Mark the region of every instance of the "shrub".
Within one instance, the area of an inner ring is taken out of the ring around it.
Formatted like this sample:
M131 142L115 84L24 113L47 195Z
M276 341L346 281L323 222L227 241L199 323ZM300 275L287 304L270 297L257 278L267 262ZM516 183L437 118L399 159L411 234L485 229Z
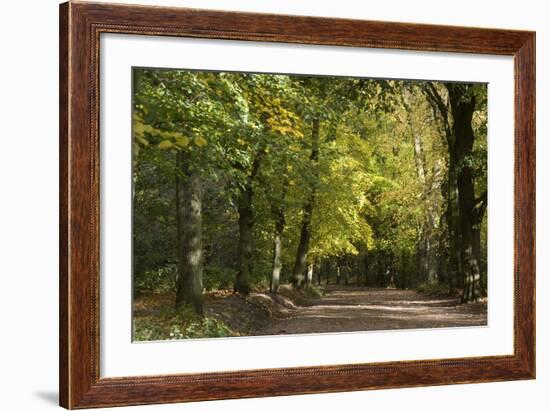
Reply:
M162 310L158 316L135 317L133 323L133 336L135 341L170 340L196 338L210 338L234 336L239 335L221 321L212 317L197 315L189 306L177 311L166 308Z
M325 295L325 291L321 288L313 284L307 284L303 289L304 294L312 298L320 298L324 296Z
M177 264L170 264L160 268L152 270L136 275L134 281L134 293L138 294L141 292L149 292L162 293L175 291L175 287L177 274Z
M237 271L229 268L217 265L206 265L203 270L203 287L208 291L219 289L232 289L234 281L236 277Z

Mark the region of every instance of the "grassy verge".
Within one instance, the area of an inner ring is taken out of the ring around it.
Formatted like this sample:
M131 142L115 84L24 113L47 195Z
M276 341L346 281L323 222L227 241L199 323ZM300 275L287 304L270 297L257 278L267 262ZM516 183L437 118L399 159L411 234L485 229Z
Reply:
M174 309L167 309L164 307L159 314L134 317L133 324L133 337L134 341L174 340L194 338L210 338L235 336L239 335L221 321L212 317L197 315L190 307L176 312Z

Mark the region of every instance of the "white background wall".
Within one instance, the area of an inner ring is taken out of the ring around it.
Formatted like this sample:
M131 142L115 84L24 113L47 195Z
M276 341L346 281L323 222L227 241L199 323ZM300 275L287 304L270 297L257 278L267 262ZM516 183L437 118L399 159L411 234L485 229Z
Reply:
M58 19L57 0L3 1L0 24L1 35L0 94L0 335L0 410L31 410L56 409L57 398L58 222L58 147L57 143L58 109L57 87ZM550 153L549 141L550 127L544 114L550 112L550 104L545 94L550 91L550 14L544 1L482 1L476 0L434 1L380 0L369 2L346 0L328 1L316 0L188 0L144 1L144 3L180 5L205 8L295 14L537 30L538 160L537 252L538 256L537 307L537 380L531 381L300 396L142 407L131 409L186 410L274 410L303 408L322 410L396 409L400 408L430 410L496 409L500 411L521 409L546 410L550 386L550 272L550 218L543 212L550 207L550 187L545 179L550 177L550 161L544 161Z

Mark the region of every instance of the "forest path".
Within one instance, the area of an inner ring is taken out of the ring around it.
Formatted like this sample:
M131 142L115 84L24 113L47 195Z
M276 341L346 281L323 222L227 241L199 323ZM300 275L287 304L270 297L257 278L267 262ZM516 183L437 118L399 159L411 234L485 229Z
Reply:
M478 326L487 324L487 316L486 303L459 305L456 298L426 295L413 290L406 290L345 286L327 286L325 295L321 298L307 299L305 306L298 306L292 310L283 318L274 318L266 325L253 331L252 335L268 335L358 331L419 328L434 328L456 326Z

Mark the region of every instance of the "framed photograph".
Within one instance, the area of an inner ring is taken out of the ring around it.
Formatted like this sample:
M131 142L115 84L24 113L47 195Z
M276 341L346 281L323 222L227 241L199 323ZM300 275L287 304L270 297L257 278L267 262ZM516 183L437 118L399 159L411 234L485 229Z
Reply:
M535 32L125 5L70 2L60 5L60 405L69 409L528 379L535 378Z

